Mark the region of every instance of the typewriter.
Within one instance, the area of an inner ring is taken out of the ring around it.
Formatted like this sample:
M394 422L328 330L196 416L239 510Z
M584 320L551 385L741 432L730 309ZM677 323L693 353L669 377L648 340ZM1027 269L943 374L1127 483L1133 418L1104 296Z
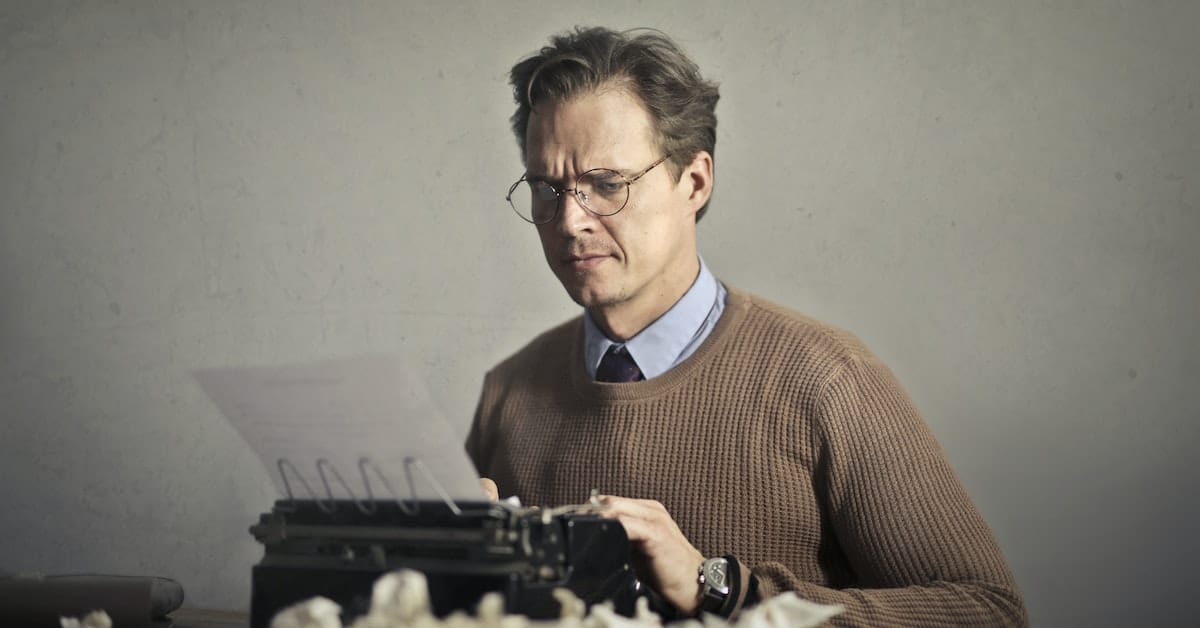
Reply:
M275 614L283 608L316 596L326 597L341 605L345 623L368 612L373 582L381 575L400 568L416 569L426 575L433 612L440 617L458 609L471 612L486 592L501 592L507 612L539 619L559 617L559 603L552 595L554 588L567 588L589 606L607 600L618 612L631 617L641 588L629 563L629 541L620 523L570 507L542 510L485 502L459 504L449 501L416 501L296 500L281 500L249 530L265 548L263 559L252 570L251 628L266 628Z

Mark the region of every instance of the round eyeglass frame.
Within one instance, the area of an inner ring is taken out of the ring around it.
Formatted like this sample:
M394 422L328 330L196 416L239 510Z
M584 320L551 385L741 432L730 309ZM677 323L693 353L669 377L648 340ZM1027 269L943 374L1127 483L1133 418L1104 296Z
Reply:
M588 170L577 177L576 182L598 172L611 172L621 178L625 185L625 199L617 209L607 213L599 212L588 206L585 194L581 195L577 183L575 188L560 188L548 182L544 182L546 186L555 192L555 210L544 220L539 221L527 216L518 209L513 199L513 195L522 182L529 183L528 172L522 174L520 178L511 185L505 198L514 212L525 221L535 225L541 225L551 223L557 216L561 207L563 195L567 192L572 192L580 206L593 215L605 217L617 214L627 206L630 195L631 185L669 158L671 154L667 154L662 157L632 177L627 177L619 171L609 168L596 168Z

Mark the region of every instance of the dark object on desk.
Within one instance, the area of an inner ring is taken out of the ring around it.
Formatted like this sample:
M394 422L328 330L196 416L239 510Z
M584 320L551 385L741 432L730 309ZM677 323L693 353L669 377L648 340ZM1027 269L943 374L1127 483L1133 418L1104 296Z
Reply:
M59 628L61 617L81 618L92 611L104 610L113 621L115 627L148 628L152 626L170 626L168 615L183 603L183 589L178 582L166 578L133 576L97 575L57 575L53 576L14 576L0 579L0 625L10 626Z
M610 600L618 612L632 616L639 586L629 561L629 542L621 524L590 514L555 514L551 511L512 508L492 503L462 503L460 511L443 502L368 502L365 508L352 501L280 501L250 530L265 547L264 559L252 569L251 627L266 627L278 610L319 595L341 604L344 624L368 611L373 583L380 575L405 567L426 574L433 612L441 617L457 609L472 612L484 593L495 591L504 594L507 613L539 618L558 618L561 606L551 593L557 587L567 588L589 605Z

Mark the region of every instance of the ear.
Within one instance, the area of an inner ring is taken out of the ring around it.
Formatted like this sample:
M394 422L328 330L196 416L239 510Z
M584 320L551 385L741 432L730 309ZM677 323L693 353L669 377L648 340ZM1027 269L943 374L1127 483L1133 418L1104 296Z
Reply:
M679 181L680 193L687 196L686 206L689 214L694 215L706 204L711 196L714 177L712 156L706 151L699 151L694 156L692 162L684 167Z

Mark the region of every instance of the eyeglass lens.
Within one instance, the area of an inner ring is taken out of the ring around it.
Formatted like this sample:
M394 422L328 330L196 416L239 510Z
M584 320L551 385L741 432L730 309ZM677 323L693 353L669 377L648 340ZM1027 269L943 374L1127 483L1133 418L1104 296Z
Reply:
M539 224L551 221L557 213L560 201L560 194L574 193L577 200L581 205L594 214L604 216L615 214L624 208L629 196L629 183L619 172L606 169L595 169L585 173L578 178L574 190L566 189L561 191L547 182L535 180L523 182L528 185L519 184L510 197L510 202L517 213L527 220Z

